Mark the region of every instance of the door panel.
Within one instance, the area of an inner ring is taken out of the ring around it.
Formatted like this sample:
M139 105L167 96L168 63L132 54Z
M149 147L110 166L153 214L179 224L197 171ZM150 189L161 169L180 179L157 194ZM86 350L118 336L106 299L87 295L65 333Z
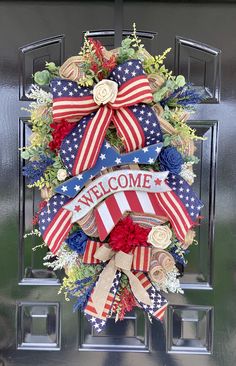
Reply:
M48 38L43 40L32 43L26 46L21 47L19 51L20 53L20 60L19 64L20 72L19 78L20 77L19 87L20 95L19 100L24 101L29 101L26 95L27 91L32 83L32 75L36 72L43 69L45 65L45 62L49 62L52 61L59 65L63 63L64 59L64 41L65 37L62 35Z
M0 15L1 53L0 64L1 126L0 142L1 150L1 187L2 207L0 219L1 234L0 279L0 365L24 366L39 365L92 365L105 366L111 363L115 366L137 365L180 366L196 365L211 366L232 366L235 362L235 269L236 259L234 246L235 228L235 196L234 192L236 148L234 143L235 125L235 102L236 54L233 46L236 16L236 4L182 3L164 3L144 1L125 1L123 12L123 29L130 29L134 19L148 50L153 53L159 53L171 45L174 50L167 62L168 66L185 75L188 80L206 92L207 100L199 108L190 123L204 139L199 142L197 152L201 160L196 171L198 178L195 184L195 189L205 203L202 224L198 231L199 245L193 248L189 257L189 264L181 281L185 295L167 295L170 304L163 324L153 320L153 324L138 310L129 314L123 323L116 324L111 318L104 333L96 335L82 314L72 313L72 304L63 300L63 296L57 294L60 284L60 274L47 269L41 264L46 249L32 250L39 242L31 237L24 238L24 234L32 230L31 218L39 200L38 194L27 188L20 171L24 162L19 158L18 147L23 147L31 133L26 111L21 109L29 104L26 94L31 82L31 75L43 67L45 60L62 64L63 58L78 53L85 29L95 30L114 29L114 3L110 1L44 2L40 3L31 1L20 4L13 1L8 3L0 2ZM102 38L105 46L114 47L114 33L110 32L109 36L93 31L92 35ZM216 160L218 159L218 171L216 175Z
M195 191L204 203L204 207L201 211L202 220L201 225L196 229L198 245L192 247L188 260L188 264L181 282L183 289L204 289L209 290L213 288L213 253L215 221L215 197L216 175L216 169L218 142L218 121L204 120L206 121L196 121L190 121L190 126L197 131L197 135L202 137L203 139L196 142L197 152L196 150L196 155L200 160L195 169L196 178L193 186Z
M218 103L220 100L221 76L221 52L219 49L211 47L205 44L177 36L175 46L175 73L185 75L186 79L189 82L194 84L197 88L202 89L205 93L205 103Z

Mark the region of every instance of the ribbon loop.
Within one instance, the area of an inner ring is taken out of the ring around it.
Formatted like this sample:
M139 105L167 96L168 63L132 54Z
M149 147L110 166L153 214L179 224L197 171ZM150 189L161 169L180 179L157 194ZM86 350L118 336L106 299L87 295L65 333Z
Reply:
M108 79L117 83L119 89L115 101L100 106L94 102L92 89L79 86L76 82L60 79L51 80L51 89L53 96L53 117L55 122L59 122L64 119L70 122L79 121L78 136L73 135L74 146L77 146L76 153L69 150L71 158L76 155L72 165L72 174L77 175L84 171L93 167L97 161L101 147L106 135L106 131L112 120L116 128L119 136L124 142L125 148L127 152L139 149L145 146L145 139L150 139L146 144L161 142L162 138L159 123L156 115L152 109L147 105L142 103L150 103L153 99L149 82L142 67L140 60L130 60L120 65L112 71ZM151 129L149 135L147 124ZM64 145L62 151L66 151ZM85 115L89 118L84 119ZM71 132L75 134L75 130ZM68 160L68 156L64 157Z
M103 262L104 262L111 259L114 255L115 253L106 243L96 250L96 251L94 255L94 258L98 259Z

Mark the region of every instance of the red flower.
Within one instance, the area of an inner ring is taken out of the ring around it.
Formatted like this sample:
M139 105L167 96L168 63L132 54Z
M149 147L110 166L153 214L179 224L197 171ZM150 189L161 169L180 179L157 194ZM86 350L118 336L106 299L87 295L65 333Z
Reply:
M51 123L50 126L53 129L52 134L53 139L49 142L48 147L49 145L50 150L55 151L59 150L62 142L63 140L76 125L76 123L70 123L64 120L61 121L63 122L57 123Z
M114 303L112 311L115 312L119 311L118 312L118 318L119 320L123 320L126 313L131 311L133 308L133 307L137 306L137 303L133 295L128 288L123 288L121 293L120 296L119 300L115 300Z
M103 51L102 53L103 47L100 41L96 40L92 39L94 38L89 38L88 40L91 44L95 52L96 56L99 60L101 63L103 60Z
M43 208L44 208L47 203L47 201L43 200L44 201L40 201L38 205L38 211L34 216L32 220L32 225L34 226L38 224L39 214Z
M134 223L130 217L126 217L126 218L119 222L116 226L111 232L109 242L109 244L114 251L122 251L128 253L133 250L138 246L150 246L147 242L147 238L150 231L150 228L144 228Z
M105 69L106 70L108 74L115 68L117 64L115 55L112 55L110 58L110 59L103 61L103 66L102 64L103 69Z
M95 40L91 38L88 39L94 51L89 57L91 65L90 66L91 70L95 73L99 80L106 78L116 65L116 59L115 55L111 55L110 59L105 59L104 54L103 52L104 48L101 43L101 42Z

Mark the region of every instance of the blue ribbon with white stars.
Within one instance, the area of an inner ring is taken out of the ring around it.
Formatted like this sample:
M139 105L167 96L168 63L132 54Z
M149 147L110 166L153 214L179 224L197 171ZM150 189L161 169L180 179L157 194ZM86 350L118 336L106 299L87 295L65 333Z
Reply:
M158 143L129 153L121 154L106 141L105 141L102 146L99 157L94 167L66 181L60 185L55 189L56 192L67 196L72 198L76 196L80 190L84 187L86 183L97 175L103 170L117 166L131 164L153 164L156 160L160 152L163 145L162 143Z

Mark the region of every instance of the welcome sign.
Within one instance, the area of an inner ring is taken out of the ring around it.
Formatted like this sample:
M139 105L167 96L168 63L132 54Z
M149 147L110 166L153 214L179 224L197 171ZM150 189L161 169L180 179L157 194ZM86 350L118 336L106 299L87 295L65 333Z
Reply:
M169 172L168 171L162 172L153 172L141 170L131 170L125 169L111 172L100 177L95 180L87 187L80 192L74 199L64 206L65 209L73 212L72 222L75 222L83 217L92 209L108 196L118 192L132 190L150 192L165 192L171 190L169 186L164 182Z

